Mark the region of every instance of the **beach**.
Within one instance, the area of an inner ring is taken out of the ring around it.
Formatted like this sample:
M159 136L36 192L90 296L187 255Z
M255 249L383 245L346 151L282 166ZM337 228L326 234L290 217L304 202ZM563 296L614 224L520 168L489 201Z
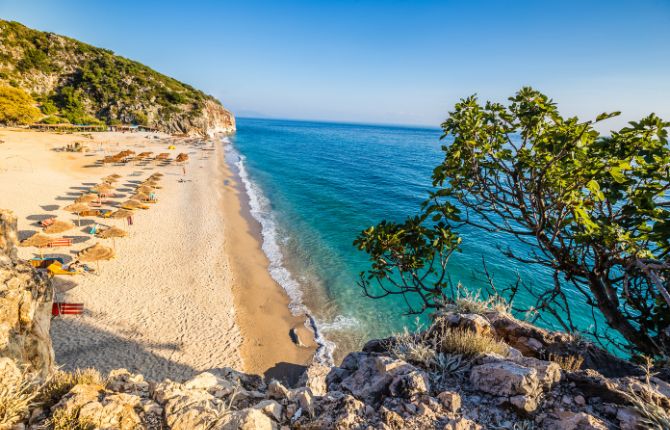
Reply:
M217 141L201 147L192 140L173 138L155 133L123 133L57 134L8 129L0 129L0 207L11 209L17 215L21 240L40 230L39 221L50 217L77 222L77 217L61 210L103 177L113 173L121 175L113 201L119 202L132 193L136 183L157 172L163 174L157 194L158 201L147 210L136 209L131 227L125 221L88 217L82 218L81 225L58 236L73 237L72 247L45 249L45 255L58 255L70 260L80 250L99 242L116 248L116 259L100 262L95 274L54 277L58 301L84 304L84 315L53 318L51 333L57 362L68 370L91 367L104 372L117 368L127 368L155 380L166 378L182 380L204 370L230 367L265 376L294 379L314 354L314 343L302 317L290 315L287 296L268 273L268 261L262 251L258 229L248 212L248 203L237 178L224 159L224 146ZM182 166L172 164L162 166L152 162L102 166L95 162L103 157L126 149L141 152L170 152L172 159L179 151L189 154L189 162ZM87 232L95 223L125 228L130 236L112 241L95 238ZM63 152L56 149L78 141L89 148L88 152ZM20 256L27 259L39 255L36 248L20 248ZM296 345L289 336L290 329L296 329L304 346ZM168 145L176 145L175 151L168 151Z

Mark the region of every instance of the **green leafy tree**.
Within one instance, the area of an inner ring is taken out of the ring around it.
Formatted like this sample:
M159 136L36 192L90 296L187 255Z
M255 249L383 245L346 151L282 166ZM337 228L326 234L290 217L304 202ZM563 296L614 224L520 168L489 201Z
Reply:
M571 306L578 297L570 297L573 290L625 340L621 343L596 327L589 332L604 343L614 342L632 352L670 357L670 297L668 290L670 275L670 199L670 151L667 140L668 123L652 115L603 137L593 128L594 124L619 114L601 114L593 121L580 122L576 117L563 118L550 98L530 88L523 88L511 99L508 106L489 102L483 105L473 96L460 101L442 125L447 143L443 146L444 160L433 172L434 191L423 207L423 219L445 220L445 228L467 224L487 232L504 233L522 243L527 252L520 256L508 246L499 245L506 255L524 263L544 266L553 273L553 285L528 288L536 301L524 310L535 310L540 315L549 315L567 331L586 330L573 323ZM380 237L363 232L356 243L365 250ZM397 273L408 274L403 265L396 265ZM518 289L518 284L507 292L513 297ZM373 262L381 253L370 253Z
M18 88L3 85L0 89L0 123L10 125L31 123L35 121L40 117L40 113L39 109L35 107L35 102L29 94Z

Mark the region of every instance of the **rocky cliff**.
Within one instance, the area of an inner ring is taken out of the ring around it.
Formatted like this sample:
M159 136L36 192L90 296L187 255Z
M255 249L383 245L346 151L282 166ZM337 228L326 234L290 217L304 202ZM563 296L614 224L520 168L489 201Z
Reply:
M466 430L485 429L540 429L577 430L670 428L670 385L652 371L618 359L580 339L545 331L505 314L486 310L479 314L455 311L438 316L432 326L424 332L371 341L359 352L350 353L337 368L314 364L308 368L295 388L226 368L203 373L187 381L147 381L141 376L120 368L103 377L91 369L71 374L53 371L53 357L48 336L49 282L15 257L15 219L5 212L0 215L0 315L4 327L0 334L0 429L222 429L270 430L275 429L422 429ZM32 370L43 376L38 380L24 376Z
M116 55L108 50L94 47L67 37L30 29L18 23L0 20L0 85L9 85L20 88L32 95L43 113L42 121L54 123L63 122L86 124L135 124L149 126L165 132L192 135L210 135L217 132L230 132L235 130L234 116L221 105L219 101L188 85L161 74L139 63Z

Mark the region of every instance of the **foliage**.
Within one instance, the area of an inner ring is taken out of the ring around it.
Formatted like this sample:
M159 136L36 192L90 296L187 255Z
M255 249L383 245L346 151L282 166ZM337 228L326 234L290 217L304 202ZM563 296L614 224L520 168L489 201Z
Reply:
M481 105L475 96L461 100L442 125L446 142L443 147L444 161L435 168L432 177L435 190L424 204L421 214L402 224L384 222L361 233L354 244L371 256L372 268L360 277L364 292L373 298L394 294L418 296L423 304L419 310L442 307L453 301L453 294L444 278L447 258L459 243L452 231L465 224L514 239L529 251L516 255L508 244L498 245L506 255L524 263L541 265L553 273L553 285L524 287L536 300L530 307L512 307L515 312L533 312L536 318L553 318L566 332L587 331L574 325L569 294L577 294L622 337L615 339L597 326L598 317L594 317L595 326L588 332L604 344L614 344L635 354L644 353L659 357L670 355L670 297L668 293L670 238L670 150L667 139L669 123L652 114L608 136L601 136L594 128L594 124L619 114L601 114L593 121L579 121L576 117L563 118L550 98L530 88L522 88L511 100L508 106L491 102ZM521 284L499 291L492 285L493 292L513 302ZM375 284L380 293L370 294L371 285ZM432 269L437 258L437 270Z
M188 85L159 73L137 62L115 55L112 51L91 46L73 39L30 29L18 23L0 20L0 61L10 67L3 69L2 79L19 88L25 80L43 75L58 75L58 84L53 90L53 94L44 94L45 100L40 100L44 115L62 115L73 123L93 123L92 118L104 123L135 120L136 124L147 124L147 112L157 110L161 113L156 119L169 120L183 115L187 117L203 107L205 100L217 101Z
M507 357L510 348L503 342L496 339L490 335L480 334L470 330L455 328L450 328L443 324L440 331L434 340L438 351L448 354L457 355L465 357L474 357L488 353L493 353Z
M2 86L0 89L0 123L9 125L18 124L27 124L36 121L40 115L39 109L34 106L35 102L27 93L20 89L7 86Z
M56 403L76 385L80 384L105 385L105 380L96 369L79 369L74 372L67 372L60 370L56 371L46 382L40 389L37 399L43 406L50 407Z

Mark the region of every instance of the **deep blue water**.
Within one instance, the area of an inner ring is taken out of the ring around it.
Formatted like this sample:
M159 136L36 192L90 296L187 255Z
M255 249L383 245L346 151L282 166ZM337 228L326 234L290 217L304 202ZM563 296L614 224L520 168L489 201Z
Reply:
M359 272L369 267L366 254L356 250L351 244L360 231L384 219L399 221L417 212L430 189L432 169L443 159L439 138L442 131L434 129L239 118L237 134L232 139L234 151L242 155L242 174L250 194L252 213L263 223L264 249L270 258L272 275L287 289L298 312L304 305L315 318L325 337L337 344L340 353L360 345L363 340L399 331L404 326L417 324L415 317L401 316L405 308L400 298L374 300L364 297L357 284ZM549 275L536 266L524 266L503 256L497 246L511 246L514 251L523 255L526 251L510 238L468 228L458 230L463 239L462 251L452 258L449 265L450 278L472 290L482 289L488 280L482 275L482 257L499 287L516 281L517 272L528 286L551 282ZM591 315L577 304L575 320L584 327L591 325ZM529 300L522 294L517 301Z

